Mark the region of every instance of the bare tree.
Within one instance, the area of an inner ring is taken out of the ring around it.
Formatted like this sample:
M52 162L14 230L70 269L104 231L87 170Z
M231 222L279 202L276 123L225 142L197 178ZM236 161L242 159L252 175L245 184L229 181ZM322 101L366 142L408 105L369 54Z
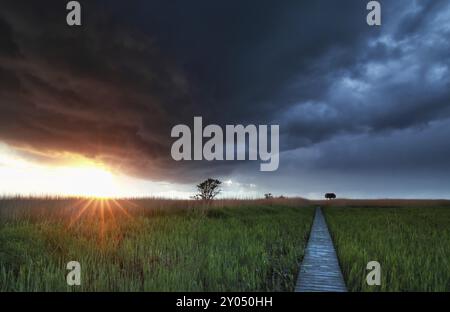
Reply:
M216 179L215 179L210 178L197 185L198 195L197 193L194 197L198 199L207 200L211 200L215 198L221 191L220 186L222 182Z

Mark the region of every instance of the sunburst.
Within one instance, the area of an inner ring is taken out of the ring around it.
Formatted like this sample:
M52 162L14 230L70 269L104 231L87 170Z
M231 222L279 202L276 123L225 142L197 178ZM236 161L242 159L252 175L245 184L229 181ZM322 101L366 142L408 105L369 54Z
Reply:
M93 197L91 198L86 198L80 199L70 208L73 212L68 224L68 228L72 228L83 219L88 220L95 220L98 224L98 231L101 241L105 237L106 227L106 223L109 222L115 227L119 218L133 219L132 215L127 210L118 200L111 198L103 198Z

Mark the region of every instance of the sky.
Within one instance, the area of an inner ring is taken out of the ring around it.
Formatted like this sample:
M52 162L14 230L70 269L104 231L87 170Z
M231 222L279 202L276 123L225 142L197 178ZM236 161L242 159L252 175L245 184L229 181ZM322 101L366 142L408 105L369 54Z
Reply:
M177 1L82 1L82 26L67 27L65 1L46 1L0 0L0 194L72 194L116 196L143 196L188 197L194 193L196 184L210 176L224 181L222 197L257 198L268 192L277 195L321 198L325 192L334 192L340 197L363 198L450 198L450 2L446 0L420 1L409 0L381 1L382 25L373 27L366 25L366 0L330 1L234 1ZM278 171L260 172L260 161L174 161L171 156L171 129L178 124L192 125L194 116L202 116L204 124L280 125L280 159Z

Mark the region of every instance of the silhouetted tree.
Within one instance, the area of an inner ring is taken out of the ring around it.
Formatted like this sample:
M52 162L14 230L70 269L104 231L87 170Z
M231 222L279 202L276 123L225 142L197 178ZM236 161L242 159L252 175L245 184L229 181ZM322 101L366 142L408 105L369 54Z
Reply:
M265 199L273 199L273 197L272 193L268 193L264 194Z
M335 199L336 198L336 194L334 193L326 193L325 196L325 198L331 200L331 199Z
M195 198L205 200L211 200L215 198L221 191L220 186L222 182L216 179L214 179L210 178L197 185L198 194L195 195Z

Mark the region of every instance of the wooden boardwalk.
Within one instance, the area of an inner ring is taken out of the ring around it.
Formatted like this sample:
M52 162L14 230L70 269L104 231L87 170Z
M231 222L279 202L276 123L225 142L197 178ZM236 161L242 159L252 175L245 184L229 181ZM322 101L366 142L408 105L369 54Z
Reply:
M320 207L315 210L315 215L308 243L305 251L305 255L301 265L295 289L296 292L346 292L347 290L339 264L335 250L327 225Z

